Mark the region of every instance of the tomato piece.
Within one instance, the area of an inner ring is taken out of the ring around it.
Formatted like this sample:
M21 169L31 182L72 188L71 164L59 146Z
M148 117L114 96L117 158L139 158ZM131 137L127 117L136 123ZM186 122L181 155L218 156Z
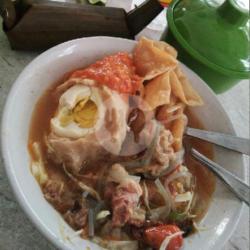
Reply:
M182 231L175 225L159 225L161 226L152 227L145 230L144 235L144 236L146 243L155 248L159 249L162 243L165 239L167 236L171 236L173 234ZM179 235L174 238L170 240L169 244L166 250L178 250L182 247L183 243L183 239L182 235Z
M123 53L121 52L114 55L108 56L84 69L81 69L74 72L73 73L70 78L82 78L82 79L86 78L96 80L98 84L107 86L111 89L115 90L121 93L134 94L139 91L142 85L142 78L138 76L135 72L135 67L133 63L133 60L128 53Z

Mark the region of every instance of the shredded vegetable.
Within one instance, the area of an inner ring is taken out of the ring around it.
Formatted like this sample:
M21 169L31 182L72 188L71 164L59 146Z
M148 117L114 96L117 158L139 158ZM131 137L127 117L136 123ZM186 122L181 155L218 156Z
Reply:
M90 194L89 193L88 191L84 191L82 195L83 197L84 198L88 198L86 197Z
M106 249L119 250L137 250L138 248L138 242L136 241L122 241L104 240L98 237L94 237L92 241L98 244Z
M32 145L33 152L35 156L37 161L43 160L42 159L42 153L40 144L36 142L35 141Z
M130 176L135 182L140 183L141 177L139 176L130 175Z
M178 232L166 237L162 243L159 249L160 250L166 250L169 244L172 239L183 234L185 232L180 231L182 232Z
M180 222L184 221L187 217L187 214L181 213L181 214L177 212L173 211L172 211L169 216L168 219L171 221L176 222Z
M95 198L100 201L101 199L98 193L92 188L86 185L82 182L78 180L70 173L68 171L64 165L63 164L63 168L65 172L68 176L70 178L76 183L77 183L80 188L84 191L89 193L90 194Z
M168 186L166 186L165 189L166 192L170 198L171 209L174 210L175 210L175 204L171 194L170 190Z
M169 210L169 206L162 206L154 209L152 209L150 211L150 217L149 215L150 220L155 221L160 220L158 219L163 219L163 220L167 218L169 215L169 214L165 212Z
M172 166L174 165L170 166L162 171L160 175L159 174L158 178L163 176L167 176L171 174L176 170L177 170L178 166Z
M145 181L143 181L143 185L144 193L143 197L145 205L147 208L150 213L151 208L150 210L150 208L148 194L148 189Z
M82 234L83 230L84 229L81 229L72 233L70 228L70 232L65 226L64 223L65 223L60 216L59 221L59 231L62 238L64 242L68 242L67 241L71 243L72 244L74 244L73 240L77 238Z
M185 152L184 149L181 150L175 153L175 159L170 161L170 163L168 167L164 168L164 169L158 177L167 176L173 173L174 173L175 169L176 171L179 165L183 163L183 160Z
M183 177L188 178L192 178L192 176L190 172L186 171L182 172L176 172L171 175L167 178L165 182L165 186L166 186L171 182L176 179Z
M156 123L156 129L155 134L153 140L146 153L147 157L144 159L143 166L145 166L149 165L152 159L155 149L162 126L158 123Z
M191 200L192 200L193 195L192 194L191 192L187 192L185 193L176 195L175 200L175 202L179 203L180 202L187 202Z
M175 153L175 158L171 163L171 165L177 166L182 164L184 160L185 151L186 150L182 149L181 150Z
M69 239L68 240L72 241L74 239L78 237L82 234L83 230L83 229L76 231L71 234L70 234L67 236L65 236Z
M213 226L207 227L203 226L199 226L195 221L193 221L193 225L195 229L196 231L197 229L197 232L212 230L214 227Z
M164 122L164 124L168 124L178 119L182 119L186 121L187 117L183 114L177 114L179 115L174 115L169 118L168 118L166 122Z
M105 218L111 214L110 211L106 210L102 210L104 211L101 211L97 214L96 219L96 220L100 220Z
M168 108L166 111L168 113L172 113L178 110L182 107L184 106L180 103L178 104L177 104Z
M159 191L159 192L162 196L164 198L166 210L166 216L168 216L171 211L171 209L173 206L173 202L172 197L169 191L169 190L166 189L162 184L160 180L161 179L156 179L155 182L156 185Z
M146 151L144 153L142 157L132 160L128 162L122 162L121 164L125 166L128 170L136 169L140 168L144 166L148 166L150 163L152 159L156 145L158 137L159 137L161 126L158 122L155 122L156 126L156 128L154 133L154 137L151 143L148 147Z
M159 192L162 196L164 199L166 205L169 204L169 198L170 198L164 187L161 182L160 179L157 178L155 181L156 186L157 186Z
M191 197L185 210L184 213L188 213L189 215L189 211L190 211L194 196L194 194L192 191L191 196Z
M42 155L41 148L39 143L36 142L32 144L32 148L35 156L36 157L36 161L33 161L31 165L31 171L33 175L36 179L40 185L44 185L48 180L48 176L42 159Z

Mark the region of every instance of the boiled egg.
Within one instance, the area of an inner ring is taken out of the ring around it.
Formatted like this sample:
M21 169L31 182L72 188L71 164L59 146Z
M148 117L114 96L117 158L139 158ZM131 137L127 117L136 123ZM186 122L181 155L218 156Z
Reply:
M103 124L104 120L105 108L100 91L98 88L91 86L86 86L81 84L77 84L70 88L60 97L58 109L54 118L51 119L51 127L53 132L58 136L76 139L83 137L91 133L94 133Z

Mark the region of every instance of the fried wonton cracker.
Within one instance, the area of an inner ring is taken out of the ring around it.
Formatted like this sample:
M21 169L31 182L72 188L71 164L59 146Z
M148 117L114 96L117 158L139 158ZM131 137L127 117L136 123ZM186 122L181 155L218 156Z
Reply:
M175 152L177 152L181 150L183 146L183 137L184 133L187 123L187 118L185 114L184 113L185 107L184 105L179 109L178 109L175 115L179 117L180 118L175 119L172 124L170 129L174 138L174 140L173 147Z
M171 55L176 59L178 54L178 53L175 48L168 44L168 43L160 41L153 41L153 45L157 48L165 52L170 54Z
M170 72L170 81L172 93L177 97L184 103L189 106L199 106L203 105L203 101L196 91L193 88L189 81L180 68L180 66L179 65L176 69Z
M144 91L144 101L148 104L150 109L152 110L162 105L167 104L170 102L171 87L170 82L170 77L169 72L167 72L150 81L145 87Z
M156 117L158 121L159 121L166 126L165 127L169 129L169 127L175 119L175 118L179 116L178 110L182 109L186 106L184 103L180 102L179 103L173 102L173 95L171 95L170 102L169 104L164 105L160 106L157 110Z
M178 63L177 58L177 53L175 49L166 43L162 42L153 41L145 38L142 38L138 43L134 51L134 63L136 67L136 73L138 74L146 80L149 80L166 72L175 69Z

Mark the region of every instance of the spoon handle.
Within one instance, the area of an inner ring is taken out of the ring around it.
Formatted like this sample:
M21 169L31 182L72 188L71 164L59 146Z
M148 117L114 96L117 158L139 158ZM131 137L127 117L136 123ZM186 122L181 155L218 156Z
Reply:
M191 128L188 127L185 133L190 136L198 138L215 144L244 154L250 155L250 140L245 138L241 138L236 136L214 132L202 130Z
M245 202L249 207L250 204L250 187L246 184L240 179L219 165L209 159L200 153L196 150L192 148L191 151L192 156L215 173L215 174L227 184L231 190L240 200Z

